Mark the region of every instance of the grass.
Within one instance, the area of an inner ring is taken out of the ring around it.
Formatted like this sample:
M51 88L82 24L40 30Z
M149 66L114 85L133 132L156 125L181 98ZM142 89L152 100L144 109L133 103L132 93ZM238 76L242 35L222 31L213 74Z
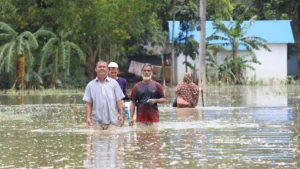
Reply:
M0 95L33 95L51 95L68 94L80 94L84 93L84 89L45 89L39 90L35 89L31 89L19 90L12 89L8 90L0 90Z

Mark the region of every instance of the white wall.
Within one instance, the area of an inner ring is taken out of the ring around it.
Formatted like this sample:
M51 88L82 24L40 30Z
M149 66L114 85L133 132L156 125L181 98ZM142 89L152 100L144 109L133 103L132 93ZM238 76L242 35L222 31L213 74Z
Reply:
M281 80L282 81L285 81L287 76L287 45L285 44L268 44L268 45L272 52L268 52L268 51L263 49L256 52L258 59L261 63L260 65L258 64L252 64L252 65L256 70L257 71L248 70L247 74L249 78L255 75L256 72L256 80L263 80L264 84L279 84Z
M263 49L256 51L257 60L261 62L261 65L257 64L250 64L256 69L255 71L249 70L247 71L247 75L248 79L250 79L256 75L256 81L262 80L265 84L280 84L280 82L285 80L287 76L287 44L268 44L268 47L273 51L269 52L268 51ZM178 82L182 81L185 71L185 65L182 63L185 61L185 57L181 54L177 59L177 76ZM218 53L217 60L219 62L221 62L226 55L228 55L228 53ZM194 61L192 61L188 56L188 62L197 64L196 65L196 67L199 71L200 63L198 59ZM246 52L244 51L239 51L238 55L243 56ZM191 72L190 68L187 72Z
M185 61L185 57L182 53L181 55L177 57L177 77L178 83L183 81L183 78L186 71L185 70L185 64L182 63ZM196 64L196 68L198 71L199 73L199 66L200 68L199 59L197 59L194 61L189 57L187 57L187 61L191 63L192 64ZM188 68L188 72L191 73L192 73L192 70Z

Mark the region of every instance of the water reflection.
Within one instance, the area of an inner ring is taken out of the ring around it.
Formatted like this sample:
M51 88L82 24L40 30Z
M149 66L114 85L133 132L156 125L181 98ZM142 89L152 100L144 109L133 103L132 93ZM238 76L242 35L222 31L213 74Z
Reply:
M126 144L125 148L127 149L126 158L126 167L131 168L162 168L164 167L163 163L163 159L167 158L167 152L162 151L163 147L167 145L161 141L160 134L156 127L152 126L153 127L145 126L145 127L141 127L141 129L137 132L132 132L127 135L128 141Z
M100 168L123 168L125 167L124 162L124 140L123 135L114 135L110 134L108 135L98 134L94 134L92 135L88 135L87 138L87 143L86 147L87 153L87 157L83 165L86 168L93 168L91 169Z
M299 110L293 106L300 103L300 91L297 86L293 87L272 87L209 87L205 94L206 107L197 106L196 108L171 108L172 94L172 89L166 89L169 102L159 107L161 121L158 127L151 126L143 127L129 127L126 120L124 127L112 133L102 132L93 132L85 128L85 109L80 96L74 100L74 95L59 96L55 98L49 97L32 97L26 96L23 100L21 98L5 97L14 101L1 100L0 113L0 168L130 168L203 168L207 169L224 168L299 168L300 142L293 139L296 134L292 126L299 126Z
M181 121L181 120L184 121L192 121L199 120L199 116L197 110L198 109L192 108L176 108L177 118L177 119Z
M233 86L228 86L226 87L208 87L205 93L205 98L206 104L204 105L211 106L232 106L237 107L241 106L252 107L273 107L273 106L277 107L288 106L288 97L289 95L288 90L288 86L243 86L239 87ZM289 89L290 93L295 87L290 85Z

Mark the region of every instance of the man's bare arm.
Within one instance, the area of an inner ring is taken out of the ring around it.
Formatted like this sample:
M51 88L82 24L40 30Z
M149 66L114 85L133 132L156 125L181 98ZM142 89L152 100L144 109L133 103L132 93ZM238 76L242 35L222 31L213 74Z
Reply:
M134 122L134 118L133 120L134 114L136 103L132 101L131 100L130 107L130 119L131 117L129 124L129 126L133 126Z
M123 114L123 100L118 100L117 103L117 105L119 116L122 116Z
M121 99L122 100L118 100L117 103L118 112L119 116L118 114L118 120L120 127L123 125L123 119L124 121L123 116L123 100Z
M165 102L165 98L160 98L158 99L150 99L149 104L152 105L156 103L157 103L161 104Z
M92 122L91 117L92 119L91 115L92 117L92 108L93 104L92 103L86 102L86 114L87 112L86 121L87 119L86 124L87 128L91 128L92 126Z

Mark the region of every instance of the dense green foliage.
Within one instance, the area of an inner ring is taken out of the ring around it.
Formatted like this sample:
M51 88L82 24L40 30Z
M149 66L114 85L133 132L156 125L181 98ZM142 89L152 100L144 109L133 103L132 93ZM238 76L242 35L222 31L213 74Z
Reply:
M83 87L87 81L95 77L94 67L97 60L116 61L121 65L127 63L127 57L132 55L145 54L146 50L142 47L147 44L163 46L170 45L167 36L168 26L167 21L172 20L172 14L175 13L175 20L180 20L182 24L188 26L181 30L186 33L199 21L199 0L86 0L81 1L75 0L64 1L60 0L2 0L0 4L0 20L1 24L0 37L0 65L3 65L0 74L0 88L3 89L12 87L17 77L17 60L22 48L26 59L26 72L25 79L27 88L40 88L56 86L58 81L62 87L74 88ZM299 10L300 6L297 0L286 1L280 0L207 0L207 20L234 20L249 7L249 11L245 17L246 21L255 15L260 19L292 19L294 31L297 42L300 36ZM185 53L187 57L195 58L197 51L197 44L187 36L180 37L185 41L186 46L177 46L177 50ZM40 36L35 40L34 33L37 37L37 30L47 30L52 33L47 36ZM187 62L187 66L194 66ZM172 5L176 1L176 6Z

